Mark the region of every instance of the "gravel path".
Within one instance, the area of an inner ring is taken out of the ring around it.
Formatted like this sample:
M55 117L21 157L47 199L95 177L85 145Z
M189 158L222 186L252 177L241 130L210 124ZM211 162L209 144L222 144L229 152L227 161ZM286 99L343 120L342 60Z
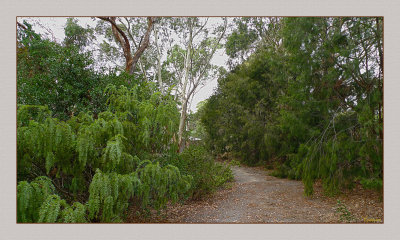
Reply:
M292 222L330 222L336 220L335 210L332 206L324 204L317 199L308 199L304 197L302 182L276 178L271 176L268 176L264 170L246 167L233 167L232 170L234 174L236 183L231 192L228 193L211 204L206 204L198 209L192 214L184 218L182 222L205 223L241 223Z
M183 205L177 205L168 207L163 213L163 219L155 218L149 222L188 223L336 223L340 222L340 214L336 211L337 207L337 200L340 199L346 206L354 218L353 222L363 222L368 221L383 222L383 203L379 199L379 194L361 189L357 189L352 192L333 198L325 197L322 193L322 188L316 184L315 189L315 194L311 197L307 197L303 195L304 190L302 182L269 176L264 169L251 167L237 166L232 168L235 180L232 187L218 191L213 195L208 197L204 200L198 201L189 201Z

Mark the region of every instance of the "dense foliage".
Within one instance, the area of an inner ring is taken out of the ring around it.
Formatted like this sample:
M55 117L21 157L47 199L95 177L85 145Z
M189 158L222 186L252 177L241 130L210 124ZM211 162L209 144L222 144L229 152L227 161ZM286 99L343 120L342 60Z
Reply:
M200 145L195 145L186 149L179 157L169 161L180 169L182 174L190 174L193 179L192 184L192 188L190 192L193 198L199 198L207 194L211 193L228 181L233 180L233 175L229 168L228 168L222 164L215 162L212 157L207 151L204 146Z
M180 199L209 192L233 176L227 169L199 156L177 154L177 143L173 141L173 136L177 129L179 114L175 103L170 95L163 96L153 89L151 84L131 88L110 86L105 90L108 97L108 110L98 114L98 118L94 119L92 114L83 112L65 121L50 117L50 112L47 107L21 105L18 109L18 186L18 219L22 222L35 222L39 221L52 222L68 222L85 220L107 222L122 221L123 213L129 208L129 201L143 209L150 207L158 209L164 207L168 201L176 202ZM203 177L204 174L212 174L212 179ZM196 169L194 164L205 167ZM36 187L44 183L46 188ZM222 176L214 176L215 172ZM73 202L72 207L67 204Z
M69 20L66 27L66 38L63 45L46 39L32 31L31 26L25 22L26 27L19 32L18 43L18 67L17 151L18 207L17 214L18 222L123 222L126 211L132 206L143 211L154 208L160 209L171 203L211 192L233 177L229 169L204 158L208 154L204 150L198 155L179 154L176 138L179 121L179 113L178 104L170 90L161 95L156 83L125 73L118 73L101 69L95 73L92 64L93 58L84 49L88 42L84 35L88 32L78 26L75 21Z
M19 29L18 33L17 56L17 100L18 104L31 105L43 105L48 106L54 117L64 120L66 120L82 111L92 111L95 115L105 110L107 97L103 94L104 88L110 83L129 86L130 78L125 74L117 75L113 69L101 69L95 70L94 65L95 60L91 51L82 52L82 48L87 45L87 40L82 35L83 30L76 26L75 22L70 19L65 29L66 33L66 39L62 44L49 40L34 32L31 25L24 21L26 29Z
M322 180L324 189L327 194L335 194L343 187L352 187L355 181L359 181L366 188L382 189L383 165L383 82L382 18L283 18L278 21L271 22L264 37L269 39L257 43L257 50L244 62L236 67L218 81L219 87L201 111L202 123L206 130L208 146L215 153L232 152L248 164L261 163L275 167L275 176L303 179L305 191L307 195L313 194L313 183L318 179ZM240 41L239 35L255 34L250 28L240 28L228 39ZM234 56L235 51L245 51L238 46L229 49L229 54ZM252 44L246 42L242 48Z

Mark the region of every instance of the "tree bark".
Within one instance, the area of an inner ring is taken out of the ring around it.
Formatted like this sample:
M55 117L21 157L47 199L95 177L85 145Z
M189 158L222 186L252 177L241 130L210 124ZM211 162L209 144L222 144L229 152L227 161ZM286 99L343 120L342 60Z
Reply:
M183 133L185 128L185 124L187 115L187 108L188 102L186 98L183 104L180 120L178 136L179 142L178 140L179 146L179 152L181 152L183 151L185 146L185 142L183 138Z
M111 25L113 34L117 42L122 46L123 50L123 54L125 58L125 71L129 73L131 72L132 63L133 63L131 51L131 47L128 39L126 35L117 25L115 21L117 17L97 17L99 18L110 23Z

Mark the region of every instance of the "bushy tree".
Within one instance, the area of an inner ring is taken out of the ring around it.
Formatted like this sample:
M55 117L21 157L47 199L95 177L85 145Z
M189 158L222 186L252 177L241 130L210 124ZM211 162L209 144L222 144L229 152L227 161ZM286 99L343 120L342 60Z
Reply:
M263 162L268 165L275 165L277 176L302 179L305 185L305 193L309 195L313 193L313 184L316 179L322 179L324 190L329 194L335 194L343 187L352 187L354 182L358 180L366 187L379 189L382 185L382 133L382 86L383 66L382 43L382 18L283 18L273 24L280 25L266 28L266 36L272 30L273 40L261 41L256 50L243 64L239 65L224 77L219 79L219 86L216 92L208 101L202 115L202 120L209 138L209 147L217 153L232 151L248 163Z
M47 105L55 117L64 120L83 111L89 110L97 113L104 110L105 97L103 95L103 90L106 85L105 78L100 77L92 68L93 59L90 52L79 52L80 47L73 44L76 39L72 36L66 39L66 44L65 46L41 37L42 36L33 32L30 24L25 22L26 28L19 28L19 33L17 49L17 100L19 104L32 105Z

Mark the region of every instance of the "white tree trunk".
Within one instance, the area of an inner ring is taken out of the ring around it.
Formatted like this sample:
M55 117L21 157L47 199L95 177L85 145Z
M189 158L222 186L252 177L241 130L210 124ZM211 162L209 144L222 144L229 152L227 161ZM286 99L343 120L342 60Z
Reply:
M155 43L157 50L157 72L159 87L162 94L163 94L163 86L161 72L161 52L160 48L158 44L158 34L157 25L154 25L154 27L153 32L154 30Z
M184 132L186 116L187 114L187 106L188 100L186 96L186 89L189 77L189 66L191 58L192 38L192 26L189 18L188 17L189 37L188 44L185 59L185 66L184 71L185 71L183 88L182 91L181 96L182 106L180 120L179 126L178 137L179 152L182 152L184 148L183 132Z

